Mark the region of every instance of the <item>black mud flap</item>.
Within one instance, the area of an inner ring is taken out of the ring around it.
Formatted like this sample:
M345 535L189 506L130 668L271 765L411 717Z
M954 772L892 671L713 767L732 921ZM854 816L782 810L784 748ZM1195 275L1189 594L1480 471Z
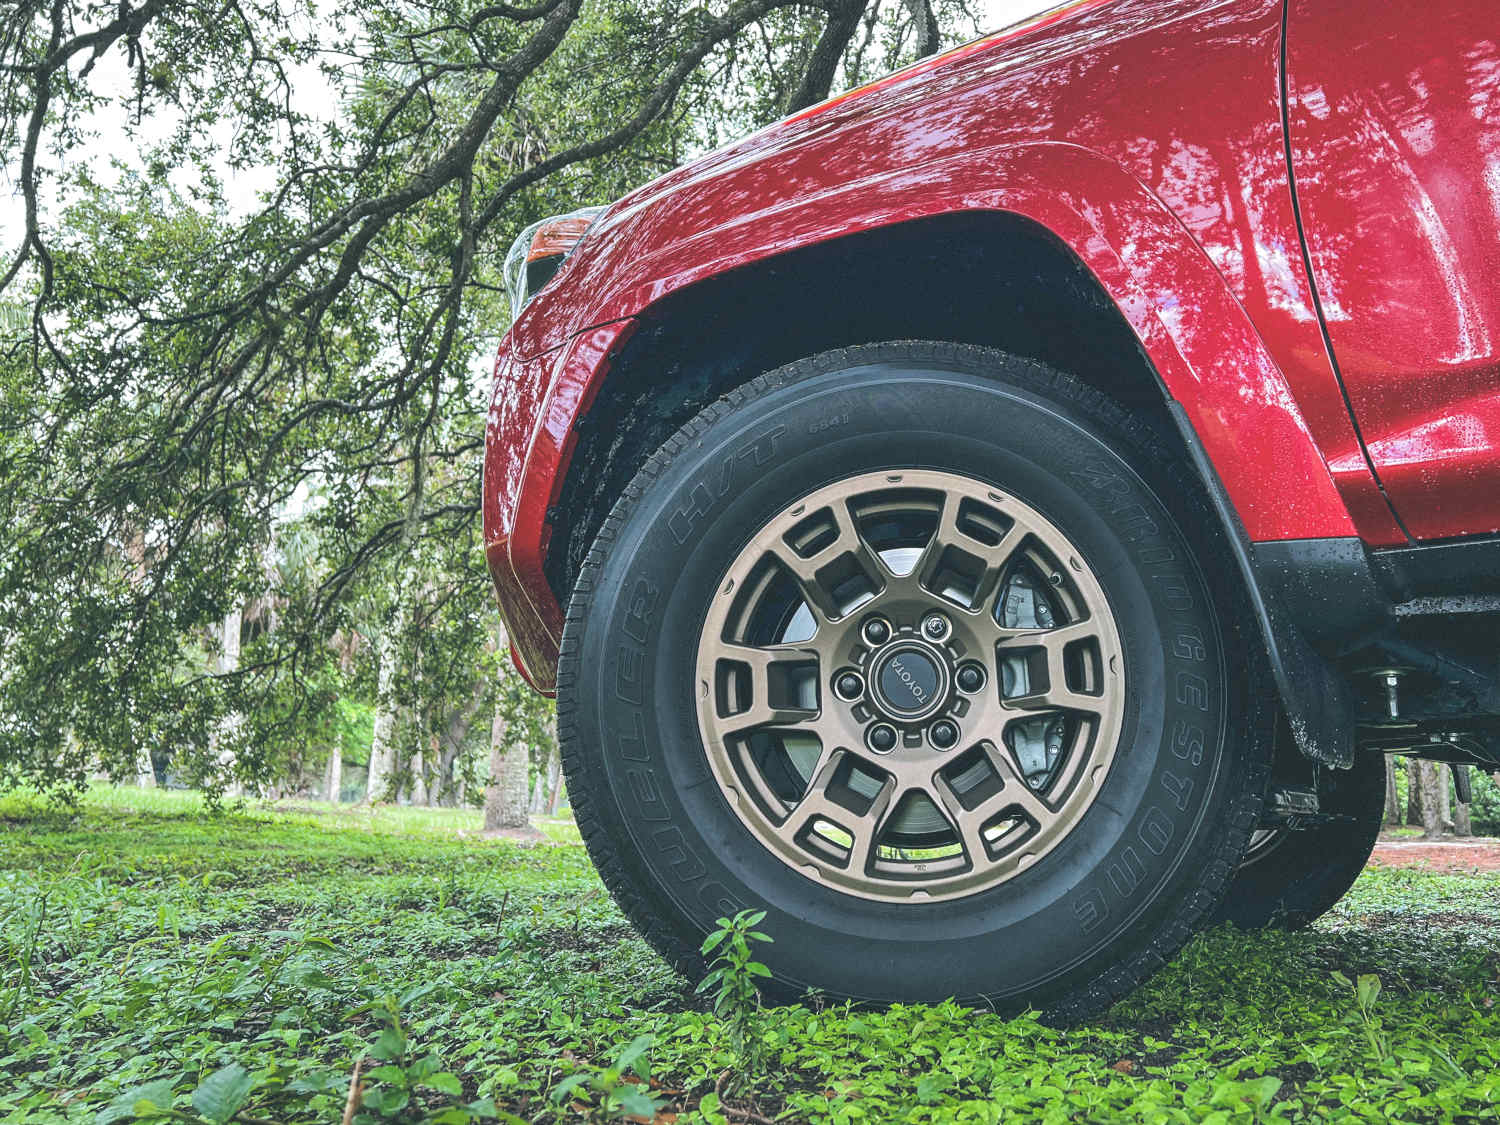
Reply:
M1299 616L1315 623L1320 636L1337 645L1350 644L1380 631L1390 620L1390 606L1380 595L1362 544L1356 539L1301 540L1282 543L1252 545L1222 483L1180 403L1171 400L1168 406L1224 527L1234 557L1242 573L1292 735L1302 755L1317 763L1342 770L1353 766L1356 722L1353 695L1347 682L1310 640L1307 631L1295 624L1287 602L1309 611Z

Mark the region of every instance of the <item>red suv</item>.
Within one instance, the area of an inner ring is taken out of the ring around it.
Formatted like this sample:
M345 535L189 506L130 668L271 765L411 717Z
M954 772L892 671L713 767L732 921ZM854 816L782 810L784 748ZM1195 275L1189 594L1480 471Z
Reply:
M1366 861L1381 820L1385 752L1494 766L1500 755L1500 31L1491 0L1372 6L1365 0L1094 0L1062 8L819 105L666 175L607 208L541 223L514 248L509 269L520 314L500 349L488 429L484 506L488 558L521 672L557 700L569 793L584 840L616 900L666 958L692 973L703 933L739 908L764 908L778 996L809 989L880 1002L957 997L1078 1016L1123 995L1209 921L1301 925L1333 905Z

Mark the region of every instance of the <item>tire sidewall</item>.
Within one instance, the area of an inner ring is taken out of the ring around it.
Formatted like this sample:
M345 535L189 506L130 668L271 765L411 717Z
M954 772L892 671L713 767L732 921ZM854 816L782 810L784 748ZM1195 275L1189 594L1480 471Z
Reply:
M616 535L597 566L586 612L576 621L578 673L576 727L581 769L598 771L608 846L618 848L686 944L741 908L765 909L773 942L763 956L784 986L871 1000L1060 996L1150 945L1215 856L1241 769L1223 735L1247 704L1235 696L1235 654L1223 642L1212 594L1178 525L1180 518L1130 462L1099 436L1100 420L1027 388L1039 378L1031 364L998 355L981 375L968 365L910 355L866 364L806 364L796 377L709 409L660 454L617 509ZM1127 703L1116 757L1096 799L1075 829L1052 851L1005 883L963 899L893 905L842 894L786 866L753 837L734 813L711 774L697 726L693 669L701 621L729 563L756 530L795 499L833 480L876 469L917 467L961 471L1014 495L1052 520L1087 560L1104 589L1124 644Z

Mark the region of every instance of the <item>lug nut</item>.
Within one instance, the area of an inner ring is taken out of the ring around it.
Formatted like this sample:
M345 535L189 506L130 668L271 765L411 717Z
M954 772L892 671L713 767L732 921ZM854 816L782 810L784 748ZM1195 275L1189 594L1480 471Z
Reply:
M934 722L929 729L929 739L934 746L941 750L949 749L957 743L959 736L958 726L947 719Z
M864 623L863 634L867 642L873 645L883 644L890 636L890 626L883 618L873 617Z
M966 693L975 693L983 687L985 680L985 672L981 665L974 663L969 663L961 666L956 673L956 681L960 690Z
M871 749L878 753L889 753L895 748L897 741L897 734L893 727L882 723L871 727L867 735L867 740Z
M857 699L863 692L864 687L863 680L859 674L853 671L844 671L837 676L835 682L835 690L839 697L847 701Z
M946 617L939 613L932 613L923 621L923 632L930 640L941 640L948 635L950 625Z

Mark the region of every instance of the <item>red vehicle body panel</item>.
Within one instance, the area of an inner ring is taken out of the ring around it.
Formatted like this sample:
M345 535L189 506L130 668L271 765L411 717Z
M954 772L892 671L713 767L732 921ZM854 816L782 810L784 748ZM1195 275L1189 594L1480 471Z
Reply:
M542 573L551 531L545 514L558 497L577 437L572 424L586 411L599 387L609 353L627 338L634 321L622 320L578 334L566 345L524 360L503 343L496 362L496 387L487 423L483 510L487 559L510 635L514 662L532 685L550 692L562 626L562 609Z
M487 551L521 663L534 685L551 689L562 613L541 572L547 546L546 508L556 500L571 451L571 429L609 370L609 356L635 319L668 294L736 267L818 241L953 211L1007 211L1040 223L1070 249L1119 305L1172 397L1181 402L1252 541L1358 536L1374 546L1407 542L1369 466L1329 356L1304 260L1287 167L1281 86L1282 0L1092 0L829 102L682 168L626 196L602 217L549 286L527 307L502 345L488 435L484 511Z
M1326 324L1355 415L1380 480L1409 532L1419 540L1500 531L1500 157L1500 10L1492 3L1399 4L1381 8L1376 19L1362 0L1292 0L1288 36L1289 119L1299 206Z

